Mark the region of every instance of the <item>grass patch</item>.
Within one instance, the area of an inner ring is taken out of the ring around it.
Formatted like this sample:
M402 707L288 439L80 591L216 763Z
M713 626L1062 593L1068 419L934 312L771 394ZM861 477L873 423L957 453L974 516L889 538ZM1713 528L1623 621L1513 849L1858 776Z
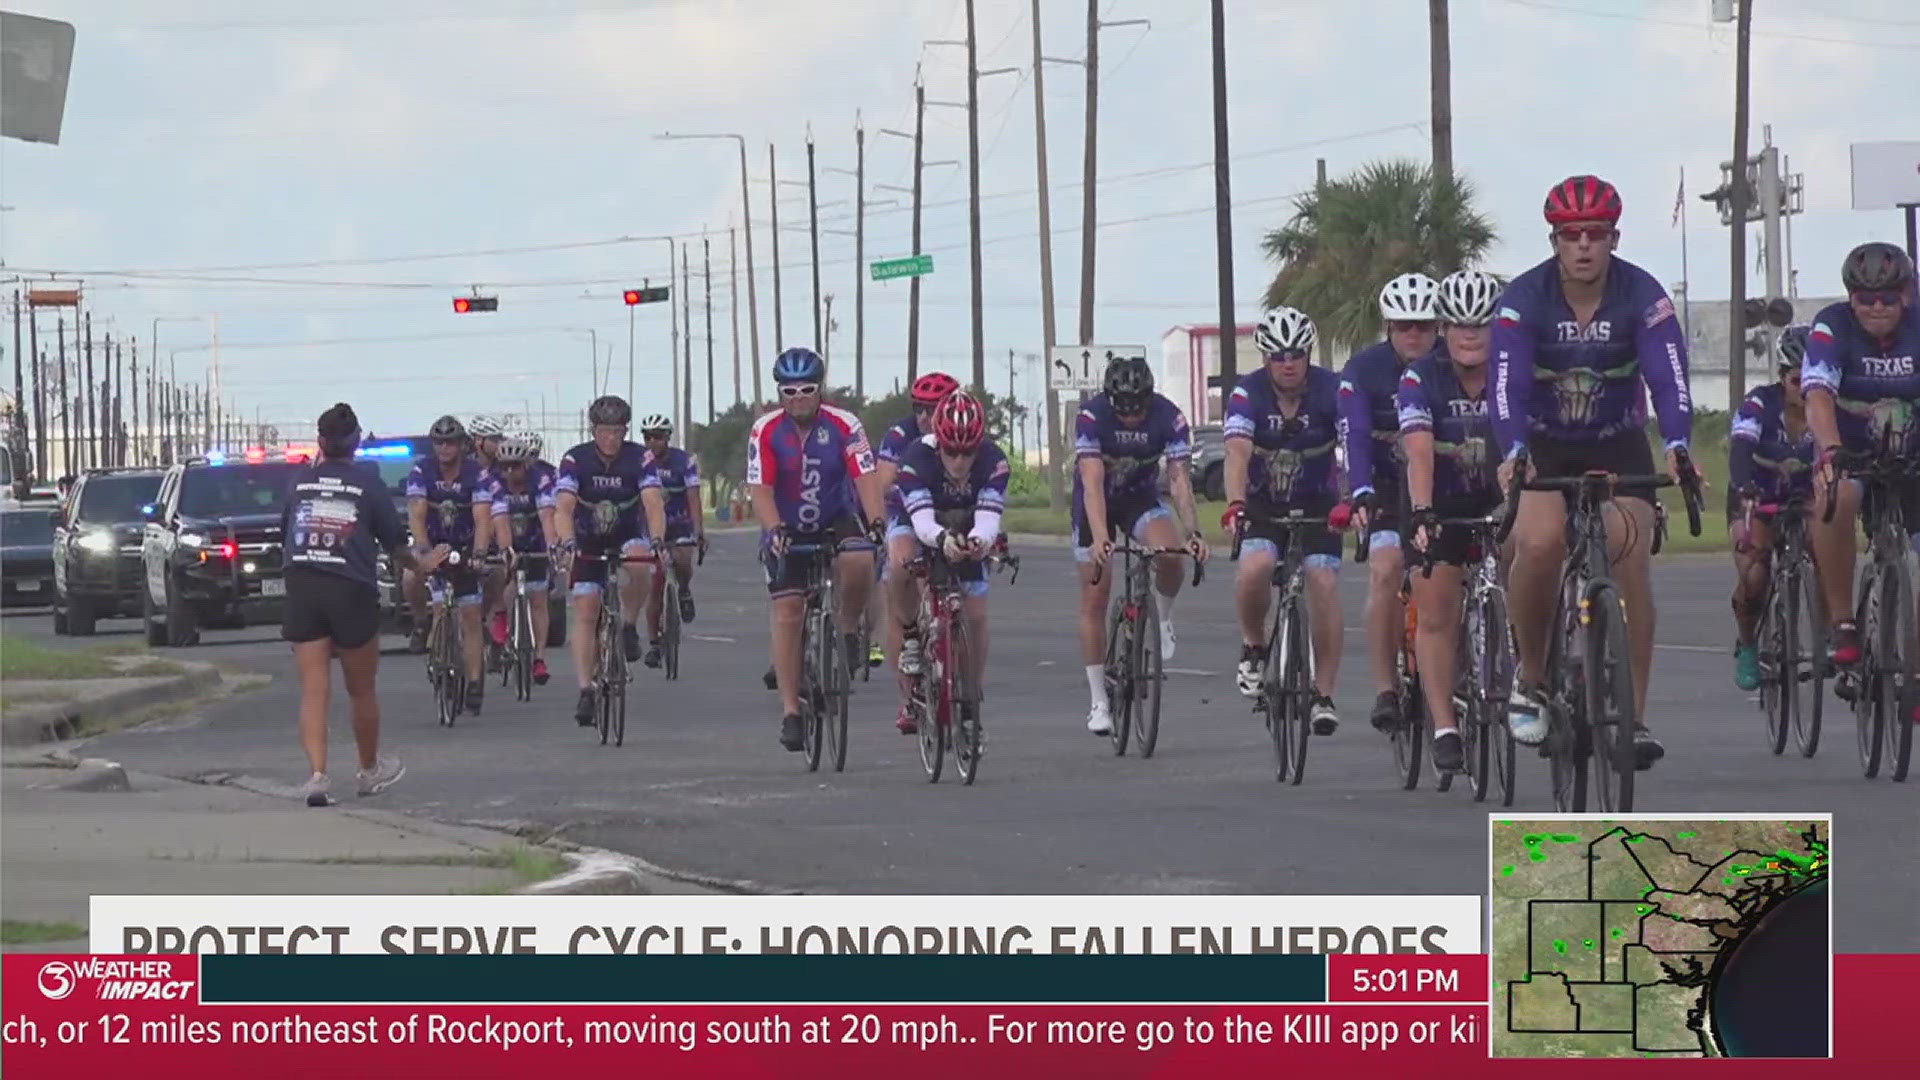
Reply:
M477 860L479 865L509 870L511 880L471 890L461 890L467 895L501 895L518 888L554 878L567 871L571 864L559 853L551 849L532 845L516 844L489 854Z
M13 945L80 940L87 938L86 928L77 924L66 922L46 922L3 920L0 924L0 944Z
M121 671L101 653L50 648L33 641L10 635L0 639L0 680L33 679L77 679L114 677Z
M121 674L130 677L162 677L182 674L186 670L179 665L165 660L155 659L147 659L121 668Z
M8 689L3 697L7 705L53 703L71 701L74 695L71 690L57 687L44 687L25 690Z

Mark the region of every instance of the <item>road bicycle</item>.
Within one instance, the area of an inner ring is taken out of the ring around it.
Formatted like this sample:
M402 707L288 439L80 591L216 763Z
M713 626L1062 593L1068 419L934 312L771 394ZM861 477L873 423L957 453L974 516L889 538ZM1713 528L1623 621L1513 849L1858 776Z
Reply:
M1113 599L1107 624L1104 683L1112 726L1110 736L1115 756L1125 756L1134 725L1139 728L1137 745L1141 758L1152 757L1157 745L1164 677L1157 595L1151 581L1154 558L1163 555L1193 558L1193 553L1184 547L1140 548L1129 538L1114 549L1122 557L1121 594ZM1196 588L1204 577L1204 564L1195 558L1191 584ZM1097 584L1103 578L1104 566L1096 566L1091 582Z
M779 559L776 577L786 581L788 560L802 558L805 602L802 624L800 705L803 724L803 752L808 772L818 771L824 753L836 772L844 771L848 746L848 709L851 692L851 659L838 629L837 616L839 599L836 566L840 548L833 539L816 542L790 542Z
M1773 520L1774 526L1771 544L1770 572L1756 635L1760 679L1759 692L1770 750L1777 755L1784 753L1790 730L1802 755L1810 758L1817 751L1821 730L1825 683L1828 675L1826 609L1813 559L1807 527L1808 498L1796 493L1783 502L1746 501L1744 512L1749 529L1756 514Z
M1852 693L1858 745L1864 777L1875 778L1884 762L1892 780L1904 781L1910 766L1915 710L1920 704L1920 680L1916 680L1915 602L1908 559L1908 531L1901 496L1910 482L1917 461L1904 450L1908 425L1886 425L1875 451L1835 453L1835 476L1829 484L1824 520L1830 521L1835 510L1838 477L1843 473L1863 484L1862 520L1869 538L1870 563L1861 572L1855 616L1863 655L1853 671L1842 677Z
M1484 801L1497 778L1502 806L1512 806L1516 776L1516 748L1505 720L1514 660L1497 532L1502 518L1495 516L1439 518L1437 528L1468 530L1466 554L1453 702L1463 750L1463 769L1475 801ZM1443 792L1450 790L1456 772L1436 770L1436 788ZM1433 564L1431 541L1427 550L1418 554L1422 573L1430 575ZM1415 615L1409 608L1408 633L1413 633Z
M613 553L595 555L575 554L574 562L597 563L607 567L600 593L600 605L593 633L597 655L588 686L593 693L595 723L602 745L623 746L627 715L627 689L631 679L624 643L621 594L618 569L624 566L646 565L652 562L651 554L626 554L616 549Z
M680 604L684 583L670 552L658 560L657 571L666 575L661 597L661 627L659 643L664 674L668 680L678 680L683 623ZM706 548L693 538L673 541L674 548L691 546L696 548L696 565L703 565Z
M940 780L946 751L951 746L963 783L973 785L984 753L985 739L981 713L982 692L964 613L966 594L956 575L957 564L947 558L941 546L927 547L906 568L923 582L916 630L923 645L920 672L910 677L909 708L916 720L921 759L930 783ZM1018 580L1019 558L1006 552L1004 542L984 558L988 571L1010 568L1009 584Z
M529 590L527 580L530 569L550 564L551 560L545 552L517 552L512 561L512 579L508 612L508 636L500 666L503 687L512 687L517 701L529 701L534 683L533 666L536 653L536 640L532 612L533 592Z
M1307 600L1305 570L1307 530L1327 527L1326 514L1294 509L1265 516L1262 522L1277 534L1276 541L1285 553L1274 565L1269 585L1278 594L1269 614L1261 688L1253 709L1262 713L1274 752L1277 781L1297 785L1303 780L1311 729L1310 712L1317 695L1310 606ZM1249 523L1244 515L1237 524L1230 560L1238 562Z
M449 552L445 560L429 574L431 601L426 667L428 677L434 691L437 718L440 726L453 726L466 706L471 681L467 673L458 603L453 586L446 572L465 563L474 563L478 574L501 562L496 555L475 560L470 554L457 549Z

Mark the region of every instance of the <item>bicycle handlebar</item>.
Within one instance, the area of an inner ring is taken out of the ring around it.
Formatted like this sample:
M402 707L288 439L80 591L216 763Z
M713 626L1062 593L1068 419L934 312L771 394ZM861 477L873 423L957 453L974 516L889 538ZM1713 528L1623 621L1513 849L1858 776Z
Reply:
M1265 520L1283 530L1292 530L1304 528L1316 524L1325 524L1325 515L1311 513L1305 510L1293 509L1284 514L1269 515ZM1245 537L1248 521L1243 513L1236 523L1230 561L1238 562Z
M1144 548L1138 547L1129 542L1115 545L1114 553L1129 552L1143 558L1151 558L1163 555L1183 556L1194 559L1194 570L1191 585L1196 588L1204 578L1205 564L1186 547L1164 547ZM1104 579L1105 563L1096 562L1091 584L1097 585Z
M1546 478L1525 478L1531 454L1524 445L1512 460L1514 466L1507 489L1506 504L1498 535L1499 542L1504 543L1514 527L1522 491L1549 491L1563 493L1599 492L1609 499L1617 492L1648 492L1676 485L1681 487L1687 511L1691 536L1701 536L1701 496L1698 475L1685 448L1675 448L1674 452L1680 475L1654 474L1637 475L1612 473L1605 470L1590 470L1578 476Z

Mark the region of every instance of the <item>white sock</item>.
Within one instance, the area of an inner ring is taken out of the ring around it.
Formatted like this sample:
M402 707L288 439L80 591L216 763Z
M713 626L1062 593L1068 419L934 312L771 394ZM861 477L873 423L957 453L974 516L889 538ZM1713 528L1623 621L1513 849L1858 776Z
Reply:
M1164 621L1171 622L1175 603L1177 595L1170 595L1156 591L1158 600L1159 614Z
M1106 692L1104 682L1104 664L1086 665L1085 671L1090 693L1090 700L1092 705L1103 705L1106 701Z

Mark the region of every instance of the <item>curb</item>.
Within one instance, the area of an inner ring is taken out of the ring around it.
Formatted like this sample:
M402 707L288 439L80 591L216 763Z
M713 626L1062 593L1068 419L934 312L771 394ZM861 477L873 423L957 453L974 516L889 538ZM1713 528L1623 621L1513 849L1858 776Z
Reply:
M187 662L181 665L191 669L184 674L144 684L110 691L83 700L23 709L0 718L0 745L17 746L64 741L78 737L80 723L88 716L178 701L196 696L219 686L224 681L220 671L212 665Z
M547 881L534 883L511 891L515 894L536 895L647 895L661 892L651 881L669 881L716 893L751 895L787 892L753 883L693 873L667 870L638 857L560 840L547 840L536 845L560 852L574 866L569 871Z

